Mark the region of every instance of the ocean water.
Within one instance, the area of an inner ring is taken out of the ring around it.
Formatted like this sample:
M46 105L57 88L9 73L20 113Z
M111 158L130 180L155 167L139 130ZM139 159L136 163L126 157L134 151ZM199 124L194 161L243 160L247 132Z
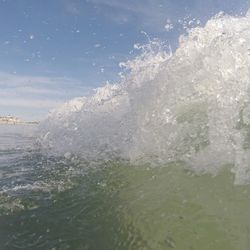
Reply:
M132 165L127 162L108 161L97 166L78 158L68 159L45 155L35 145L35 140L32 135L37 129L17 126L1 127L0 190L0 250L28 249L101 249L105 250L120 249L138 249L219 250L250 250L250 220L249 216L250 198L250 187L246 185L239 186L234 184L234 176L227 167L217 175L206 174L198 175L186 168L184 163L180 162L154 167L147 165Z
M22 126L0 126L0 249L65 249L116 250L139 249L216 250L250 250L250 244L250 98L250 11L244 15L235 17L220 13L207 22L204 27L194 27L181 37L178 49L174 52L163 42L156 39L149 40L149 44L134 46L142 52L132 60L121 64L124 70L119 83L109 84L96 90L93 96L80 97L70 101L51 113L38 127Z
M92 96L77 98L66 103L61 107L50 114L40 127L39 138L41 146L52 154L69 158L75 156L81 157L87 161L99 163L103 161L121 159L136 165L150 164L154 166L159 166L176 161L183 161L195 174L209 173L214 175L218 173L226 166L231 166L235 184L245 184L250 183L250 58L250 10L244 15L235 17L220 13L207 22L204 27L195 27L179 38L179 46L176 51L171 51L164 41L153 39L146 45L134 45L140 52L138 56L124 63L120 64L123 68L120 81L114 84L110 84L98 89Z

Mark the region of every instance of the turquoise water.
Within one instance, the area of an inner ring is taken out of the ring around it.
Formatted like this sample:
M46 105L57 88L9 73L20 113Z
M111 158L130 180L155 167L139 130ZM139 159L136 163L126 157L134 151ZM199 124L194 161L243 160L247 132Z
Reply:
M147 166L132 166L126 163L114 162L107 162L94 167L89 163L79 160L69 160L45 156L31 147L32 138L25 137L26 141L17 148L1 149L0 174L0 234L1 250L18 249L99 249L107 250L120 249L154 249L203 250L250 250L250 219L249 215L250 201L250 189L249 185L241 186L235 186L233 182L233 175L226 169L216 176L206 175L197 176L186 170L182 163L173 163L166 166L154 168ZM13 138L13 132L9 131L8 138ZM15 135L14 142L22 137Z

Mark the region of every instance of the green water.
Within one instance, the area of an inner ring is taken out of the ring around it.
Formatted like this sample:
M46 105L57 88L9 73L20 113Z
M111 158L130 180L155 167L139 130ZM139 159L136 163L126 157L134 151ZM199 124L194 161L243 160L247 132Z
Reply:
M175 164L165 167L152 168L144 166L133 166L113 163L106 164L98 170L89 170L85 172L75 172L76 166L60 166L49 178L57 181L49 191L35 190L23 191L7 194L0 194L0 235L1 249L94 249L98 250L129 249L143 249L214 250L250 250L250 186L234 186L233 177L227 169L216 177L208 175L196 176L184 169L181 165Z

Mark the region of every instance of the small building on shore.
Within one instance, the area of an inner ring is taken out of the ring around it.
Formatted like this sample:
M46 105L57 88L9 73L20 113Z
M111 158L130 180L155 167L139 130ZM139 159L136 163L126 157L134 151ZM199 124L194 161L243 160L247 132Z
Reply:
M14 124L12 125L17 124L21 124L23 123L19 118L11 116L0 116L0 124Z

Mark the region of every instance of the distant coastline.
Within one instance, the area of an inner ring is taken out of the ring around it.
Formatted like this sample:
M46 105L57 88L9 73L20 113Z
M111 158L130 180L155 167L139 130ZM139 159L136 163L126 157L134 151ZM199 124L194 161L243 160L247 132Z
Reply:
M29 124L37 124L39 123L34 121L30 122L22 121L22 120L16 117L12 116L0 116L0 125L15 125L24 124L22 125Z

